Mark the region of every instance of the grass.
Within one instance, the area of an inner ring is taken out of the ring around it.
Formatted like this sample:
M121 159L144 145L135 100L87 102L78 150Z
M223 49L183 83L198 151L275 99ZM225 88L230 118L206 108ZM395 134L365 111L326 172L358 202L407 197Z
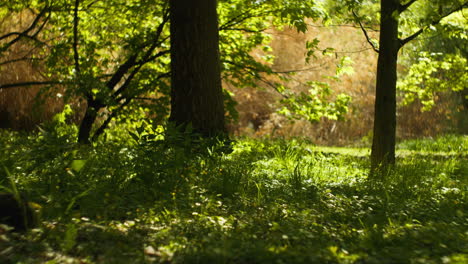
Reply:
M240 139L235 142L231 153L223 153L223 146L204 145L204 143L164 144L160 142L101 142L91 147L71 143L70 135L73 131L46 130L34 136L6 131L0 131L0 162L11 174L0 170L0 184L9 187L10 181L35 204L41 207L40 226L26 233L13 233L5 226L0 227L0 263L466 263L468 259L467 183L468 169L466 152L468 148L466 136L448 136L432 143L424 139L399 143L400 154L396 169L383 184L370 184L367 180L369 150L361 149L318 147L299 140L260 140ZM451 152L444 159L432 153Z

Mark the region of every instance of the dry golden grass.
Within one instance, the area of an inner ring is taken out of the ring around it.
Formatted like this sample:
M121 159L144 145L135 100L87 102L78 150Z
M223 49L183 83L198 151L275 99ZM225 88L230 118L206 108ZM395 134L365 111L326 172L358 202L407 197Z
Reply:
M0 127L4 127L25 130L32 130L39 124L49 119L63 108L63 103L61 99L57 97L51 97L39 98L42 86L29 86L27 87L20 87L0 89ZM43 66L39 63L29 60L25 60L3 64L6 62L32 56L38 53L39 49L26 40L20 40L3 53L0 59L0 84L7 84L36 81L48 81L43 75ZM0 31L0 36L9 32L20 32L28 27L34 18L27 10L21 13L13 14L2 20ZM12 40L5 38L4 42Z
M301 120L293 122L275 113L278 106L277 101L281 97L275 92L261 84L265 89L261 90L250 88L238 89L230 87L236 95L240 117L239 124L230 126L236 134L255 136L304 137L318 144L335 145L344 145L354 143L369 145L372 132L375 92L377 54L370 47L360 29L351 26L329 27L323 27L318 24L310 26L306 34L298 33L292 29L272 32L273 40L271 44L276 58L273 68L278 71L305 69L311 70L298 72L288 86L294 90L300 90L304 89L303 83L307 81L328 81L335 93L345 93L353 97L345 121L322 120L316 124ZM447 98L441 98L435 108L429 112L421 112L418 104L398 108L398 138L408 138L426 136L432 136L453 130L456 120L447 120L448 116L453 115L454 100ZM328 47L334 48L335 52L333 56L317 54L316 58L311 60L309 65L305 63L306 40L320 39L319 49L324 49ZM331 81L325 76L333 76L336 70L336 66L341 56L348 56L353 60L354 74L342 76L340 81ZM370 32L373 39L378 37L375 32Z
M273 67L275 71L306 70L297 72L292 82L288 83L288 87L294 90L303 90L307 88L302 84L308 81L327 81L336 93L346 93L354 97L345 122L326 120L314 124L304 121L297 121L293 122L275 113L276 102L281 96L267 87L260 92L253 89L233 89L239 103L240 121L235 131L240 134L246 133L261 136L307 137L318 143L340 145L364 136L368 134L372 126L375 74L377 56L369 47L365 39L360 31L351 27L335 27L327 28L319 26L311 26L306 34L298 33L293 29L286 29L282 31L272 31L273 39L271 44L276 58ZM347 56L352 59L355 73L351 76L343 76L340 81L332 81L326 76L335 76L336 66L342 56ZM320 40L319 49L335 48L335 53L331 55L323 55L319 50L308 65L305 60L306 48L306 41L310 41L316 38Z

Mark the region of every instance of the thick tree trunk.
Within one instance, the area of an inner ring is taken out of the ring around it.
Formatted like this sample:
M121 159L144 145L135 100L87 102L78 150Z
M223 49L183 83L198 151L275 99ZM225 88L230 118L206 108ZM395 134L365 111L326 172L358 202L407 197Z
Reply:
M171 112L169 121L183 127L191 124L195 132L200 133L205 136L214 136L226 133L224 119L224 110L220 71L220 65L218 25L216 9L217 4L216 0L170 0L171 60Z
M395 148L396 126L396 94L397 72L397 65L398 51L401 45L398 36L398 16L399 0L381 0L381 21L377 75L375 105L373 140L371 156L371 175L379 175L379 172L384 172L395 163Z

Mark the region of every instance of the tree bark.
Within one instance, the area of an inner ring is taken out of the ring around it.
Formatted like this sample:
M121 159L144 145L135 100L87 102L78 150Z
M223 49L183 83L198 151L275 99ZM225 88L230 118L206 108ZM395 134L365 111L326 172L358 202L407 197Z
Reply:
M381 174L375 172L385 172L391 166L395 164L396 116L396 95L397 73L397 64L398 52L401 44L398 35L398 12L400 5L398 0L381 0L381 26L380 30L379 51L377 71L375 106L373 140L371 155L371 174L376 175Z
M217 0L170 0L170 9L171 57L171 112L169 120L179 126L185 127L191 125L195 132L209 137L226 134L224 115L223 95L222 90L220 72L219 37L216 8Z

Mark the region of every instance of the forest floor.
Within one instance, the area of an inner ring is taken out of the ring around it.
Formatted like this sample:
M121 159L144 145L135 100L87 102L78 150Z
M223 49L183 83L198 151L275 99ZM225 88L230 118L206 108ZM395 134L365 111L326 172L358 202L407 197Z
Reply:
M403 141L398 146L397 165L387 177L378 181L368 179L369 149L320 147L301 140L266 140L237 139L227 154L225 146L179 139L175 145L159 141L117 141L99 142L92 146L76 145L64 131L45 131L32 135L0 130L0 185L7 191L19 190L40 213L38 226L25 233L14 232L4 225L0 225L0 263L468 263L468 136L449 135L434 139Z

